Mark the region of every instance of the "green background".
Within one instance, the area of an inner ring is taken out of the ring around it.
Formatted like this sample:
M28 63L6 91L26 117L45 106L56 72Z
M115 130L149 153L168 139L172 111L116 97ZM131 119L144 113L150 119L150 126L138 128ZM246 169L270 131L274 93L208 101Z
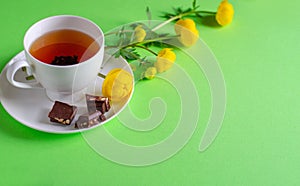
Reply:
M211 107L209 87L204 75L195 69L188 57L178 51L177 63L186 69L197 85L201 107L200 118L196 131L186 146L171 158L158 164L144 167L133 167L121 165L110 161L99 155L88 145L81 134L58 135L39 132L22 125L8 115L4 108L0 105L0 185L299 185L300 161L299 155L300 127L299 110L300 106L298 81L300 68L299 57L300 40L298 34L300 30L298 8L300 4L297 0L288 1L254 0L230 0L235 9L235 16L232 24L222 28L206 23L198 25L201 37L213 51L223 72L227 90L227 105L223 125L214 143L204 152L199 152L198 147L206 125ZM1 22L0 37L0 69L2 70L8 61L22 49L22 37L31 24L45 17L60 14L73 14L88 18L100 25L104 32L126 23L146 19L145 9L148 5L152 12L153 19L160 19L161 12L178 6L187 7L192 2L184 0L145 0L141 1L131 0L88 0L82 1L60 0L45 1L28 0L24 1L1 1L0 17ZM137 83L130 106L140 118L149 116L148 103L152 96L162 96L170 104L179 105L175 90L159 79ZM170 134L175 126L170 115L157 130L147 133L135 133L123 127L116 118L105 126L115 137L127 143L137 145L147 145L159 141ZM218 7L219 0L201 0L201 9L214 10Z

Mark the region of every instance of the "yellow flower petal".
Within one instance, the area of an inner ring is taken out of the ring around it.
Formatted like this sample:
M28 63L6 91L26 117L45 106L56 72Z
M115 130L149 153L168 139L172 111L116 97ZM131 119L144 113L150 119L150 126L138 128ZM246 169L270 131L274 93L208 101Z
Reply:
M224 26L232 22L234 14L234 10L232 4L230 4L227 0L223 0L220 4L217 11L216 16L216 21L222 26Z
M172 67L173 64L176 59L176 55L170 48L167 48L163 49L158 53L156 62L154 64L155 67L159 73L163 72L167 70Z
M179 39L181 43L185 46L191 46L195 44L199 37L199 33L196 27L196 26L195 22L191 19L179 19L175 24L175 31L178 36L179 34Z
M160 51L159 52L157 56L160 57L165 58L173 62L176 60L176 56L174 52L173 52L171 48L165 48Z
M142 25L138 25L134 30L134 42L142 42L146 36L146 32L142 27Z

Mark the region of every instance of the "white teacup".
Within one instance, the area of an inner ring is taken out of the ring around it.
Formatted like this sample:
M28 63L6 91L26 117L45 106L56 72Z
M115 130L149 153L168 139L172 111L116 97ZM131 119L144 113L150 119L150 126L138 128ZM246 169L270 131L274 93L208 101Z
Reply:
M24 37L24 49L26 57L26 61L16 61L9 66L7 70L7 79L13 86L21 88L44 88L48 97L54 101L56 100L69 102L74 101L74 95L79 96L82 91L90 84L95 81L103 60L104 52L104 35L101 29L94 23L84 18L76 16L66 15L55 16L46 18L36 23L29 28ZM41 36L49 32L62 29L69 29L82 32L92 37L99 46L99 49L95 55L84 61L74 65L62 66L47 64L35 58L29 51L33 42ZM34 76L36 82L30 83L19 82L14 79L15 74L21 67L26 67L29 74Z

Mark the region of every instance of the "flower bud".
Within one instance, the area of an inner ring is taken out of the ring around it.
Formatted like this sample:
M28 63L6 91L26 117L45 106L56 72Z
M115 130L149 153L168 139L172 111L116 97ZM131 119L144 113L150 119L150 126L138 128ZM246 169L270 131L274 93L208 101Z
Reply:
M164 48L158 53L156 61L154 64L154 65L159 73L163 72L167 70L172 67L173 64L176 59L176 54L169 48Z
M232 21L234 14L234 10L232 4L230 4L227 0L223 0L220 4L217 11L216 16L216 18L215 16L217 22L222 26L224 26L232 22Z
M148 79L153 79L155 76L157 72L156 68L154 67L151 67L147 68L145 72L144 77Z
M199 37L199 33L196 27L196 26L195 22L191 19L179 19L175 24L175 31L179 36L179 41L185 46L191 46L195 44Z
M146 35L146 31L142 28L142 25L137 25L139 26L135 27L134 32L134 42L142 42L144 39Z

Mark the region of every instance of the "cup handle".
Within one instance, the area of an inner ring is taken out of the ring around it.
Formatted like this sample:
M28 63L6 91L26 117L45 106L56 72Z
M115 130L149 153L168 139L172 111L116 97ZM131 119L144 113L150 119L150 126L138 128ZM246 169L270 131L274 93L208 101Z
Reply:
M17 71L23 67L25 67L31 69L30 65L25 61L23 60L19 60L21 61L16 61L8 66L6 74L7 80L14 86L20 88L43 88L37 81L33 82L29 82L27 83L21 82L14 80L15 75Z

